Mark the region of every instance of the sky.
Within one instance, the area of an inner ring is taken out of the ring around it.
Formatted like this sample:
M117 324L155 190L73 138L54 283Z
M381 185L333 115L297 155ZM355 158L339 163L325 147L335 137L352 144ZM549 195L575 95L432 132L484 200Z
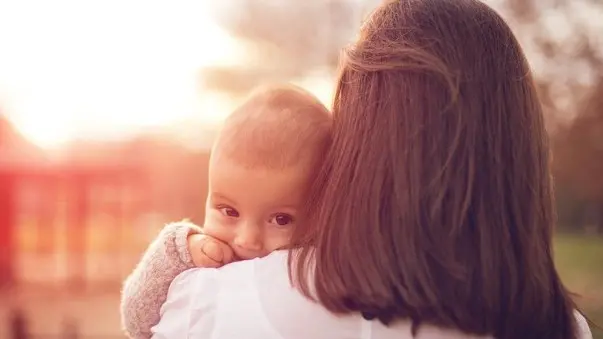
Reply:
M70 0L37 1L25 0L0 0L0 112L8 117L22 134L35 143L44 147L56 147L76 138L116 138L159 127L176 129L198 124L211 128L225 116L231 108L226 100L211 93L199 93L199 68L208 66L236 64L239 51L235 40L213 22L208 10L212 1L155 1L113 0L92 1Z

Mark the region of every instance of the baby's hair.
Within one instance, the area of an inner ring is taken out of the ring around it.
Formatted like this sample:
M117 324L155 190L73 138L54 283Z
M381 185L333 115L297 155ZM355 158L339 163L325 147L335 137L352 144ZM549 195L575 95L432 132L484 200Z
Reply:
M315 161L322 157L323 152L330 141L332 116L327 108L311 93L299 87L289 84L262 87L253 92L248 99L227 118L213 148L212 157L223 157L249 167L257 167L273 169L284 169L306 161Z

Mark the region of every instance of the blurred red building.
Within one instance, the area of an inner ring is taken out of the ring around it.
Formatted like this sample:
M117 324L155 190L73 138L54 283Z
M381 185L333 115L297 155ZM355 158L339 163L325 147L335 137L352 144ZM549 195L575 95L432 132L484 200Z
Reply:
M123 248L125 224L132 223L134 218L141 215L148 207L147 195L148 183L143 166L132 161L109 161L92 157L81 159L66 157L52 160L42 151L22 138L5 119L0 118L0 287L25 284L31 281L43 282L62 281L79 287L85 284L90 262L87 258L99 242L103 242L106 266L114 266L120 259L119 248ZM104 232L91 232L93 222Z

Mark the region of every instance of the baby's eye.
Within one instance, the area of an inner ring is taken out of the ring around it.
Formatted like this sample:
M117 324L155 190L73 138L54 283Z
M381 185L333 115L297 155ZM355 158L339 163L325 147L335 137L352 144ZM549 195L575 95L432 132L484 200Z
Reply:
M239 212L233 208L229 207L219 207L218 209L222 215L229 217L239 217Z
M293 217L287 214L281 213L275 215L268 221L271 223L279 225L279 226L283 226L288 225L293 223Z

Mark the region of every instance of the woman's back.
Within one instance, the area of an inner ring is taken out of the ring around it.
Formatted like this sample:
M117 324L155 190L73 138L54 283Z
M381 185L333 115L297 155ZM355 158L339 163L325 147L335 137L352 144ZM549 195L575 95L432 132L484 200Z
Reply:
M176 279L170 288L170 295L162 310L162 321L153 330L155 334L154 338L183 337L192 337L216 339L230 339L234 338L257 339L412 339L410 322L402 321L394 323L387 327L377 321L366 321L360 314L338 315L331 313L319 304L308 299L291 286L287 270L287 251L277 251L264 258L234 263L219 269L193 269L183 273ZM417 339L427 338L434 339L486 338L466 335L450 330L445 330L426 325L421 327ZM180 327L179 331L174 331L174 327Z
M319 304L308 299L291 286L287 270L287 251L277 251L264 258L234 263L219 269L195 269L182 273L174 282L170 288L170 295L162 310L162 321L154 328L155 338L187 337L217 339L243 338L248 339L375 339L440 339L491 338L468 335L448 329L442 329L426 324L420 327L418 335L413 337L411 333L411 323L407 321L398 321L386 326L378 321L368 321L357 313L345 315L334 315ZM582 329L579 338L592 338L583 317L579 316L578 321Z
M308 338L319 339L412 339L411 323L407 321L399 321L386 326L380 322L366 320L358 313L343 315L337 315L330 312L318 303L314 302L303 296L291 285L287 272L282 268L286 266L287 254L283 252L276 252L268 257L254 262L252 270L254 287L257 291L263 313L268 321L281 336L277 338L296 339L304 339ZM435 339L488 338L468 335L456 331L440 329L429 325L421 326L418 335L413 338L420 339L426 338ZM283 309L283 305L291 306Z

